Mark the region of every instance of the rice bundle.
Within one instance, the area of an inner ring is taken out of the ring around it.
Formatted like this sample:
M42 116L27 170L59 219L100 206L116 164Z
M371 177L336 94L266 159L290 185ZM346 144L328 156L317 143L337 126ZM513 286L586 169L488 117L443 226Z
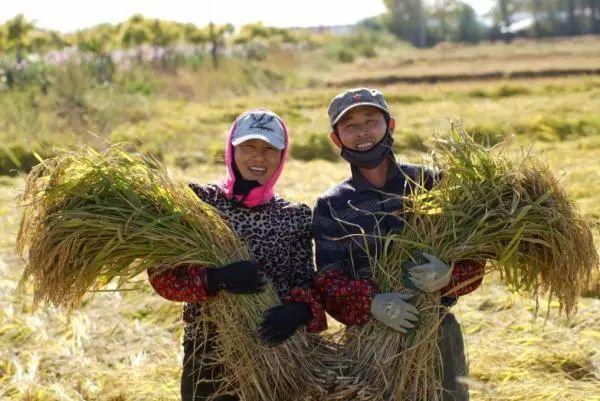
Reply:
M249 258L249 251L214 209L201 201L188 187L174 183L158 163L147 158L131 156L115 145L102 154L88 148L80 152L65 152L36 166L30 173L23 198L24 212L18 237L18 247L22 255L27 254L28 260L21 282L33 281L34 301L72 308L79 305L86 292L99 290L114 279L118 288L122 288L133 277L151 267L197 264L212 268L236 261ZM263 310L280 303L272 286L263 293L245 296L220 294L202 307L202 326L214 325L218 334L214 361L227 367L222 392L237 392L243 400L262 400L277 401L293 399L313 380L309 364L312 352L318 352L320 343L315 336L297 335L278 348L263 347L257 335L257 325Z
M529 155L511 159L498 147L488 148L475 142L471 136L456 128L448 140L438 142L433 166L443 171L441 181L429 192L414 182L413 192L404 198L405 209L402 214L405 228L399 233L382 238L384 247L381 257L373 263L373 277L383 292L405 291L402 281L407 264L419 262L417 255L421 252L432 253L447 262L466 260L488 260L486 271L499 270L503 281L513 291L538 296L544 294L558 299L561 310L570 316L575 310L578 299L598 261L590 229L547 166ZM356 362L355 372L361 372L384 400L441 400L440 364L441 360L438 347L439 327L443 319L439 296L421 293L415 298L420 314L420 322L413 336L402 335L374 321L362 327L354 327L347 330L346 350Z

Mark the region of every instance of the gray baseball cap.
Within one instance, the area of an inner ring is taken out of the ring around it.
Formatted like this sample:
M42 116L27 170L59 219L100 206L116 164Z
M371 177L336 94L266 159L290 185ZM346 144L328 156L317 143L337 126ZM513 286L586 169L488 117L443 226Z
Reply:
M250 139L259 139L265 141L281 151L285 148L285 133L282 121L276 114L268 110L260 109L256 109L245 113L237 119L235 130L232 136L231 142L234 147Z
M343 92L336 96L331 102L328 108L328 112L331 126L332 128L336 125L346 112L356 107L363 106L372 106L381 110L386 116L390 116L389 108L381 92L375 89L365 88L355 88Z

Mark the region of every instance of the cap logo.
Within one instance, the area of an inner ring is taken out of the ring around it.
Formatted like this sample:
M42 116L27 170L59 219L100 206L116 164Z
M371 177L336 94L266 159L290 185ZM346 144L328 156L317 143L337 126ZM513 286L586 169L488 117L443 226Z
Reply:
M355 102L357 102L361 100L361 95L357 93L357 94L354 95L353 98Z
M273 128L268 126L273 120L275 117L272 115L261 114L260 116L253 115L249 115L253 120L249 128L250 129L255 129L263 131L270 131L270 132L274 131Z

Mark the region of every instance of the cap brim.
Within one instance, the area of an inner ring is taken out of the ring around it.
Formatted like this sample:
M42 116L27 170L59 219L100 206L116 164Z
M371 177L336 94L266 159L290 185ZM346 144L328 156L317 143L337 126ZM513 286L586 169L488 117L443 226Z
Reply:
M375 103L369 102L361 102L359 103L355 103L347 107L341 112L339 114L336 118L331 124L332 127L336 125L339 121L348 111L357 107L364 106L371 106L376 108L380 110L389 116L390 115L389 110L386 109L380 105Z
M270 138L264 134L260 133L250 133L252 134L247 134L239 138L232 140L232 145L235 146L252 139L258 139L268 143L274 147L279 150L283 150L285 147L285 143L281 141L277 140L273 138Z

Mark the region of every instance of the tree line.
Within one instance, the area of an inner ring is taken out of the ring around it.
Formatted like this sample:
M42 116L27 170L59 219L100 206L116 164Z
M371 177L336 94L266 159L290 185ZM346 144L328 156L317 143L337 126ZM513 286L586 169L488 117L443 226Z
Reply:
M106 23L65 35L55 30L47 30L38 27L23 15L17 15L0 26L0 56L12 56L18 62L30 53L41 53L73 47L100 57L108 57L112 51L123 49L134 49L146 46L165 48L171 46L183 44L195 46L210 53L213 63L218 64L217 54L229 38L233 43L242 45L257 39L276 39L282 42L295 43L300 37L285 29L268 27L260 23L249 24L243 27L233 36L235 30L233 24L219 24L210 23L202 28L192 23L182 23L157 19L152 19L136 14L124 22L116 24Z
M538 38L565 35L600 34L600 0L497 0L494 8L482 20L469 4L461 0L383 0L388 10L383 15L364 20L358 25L373 30L386 30L418 47L430 46L443 41L475 43L482 40L510 39L518 35ZM118 49L138 48L144 46L166 47L179 44L187 44L208 50L216 67L218 61L217 54L227 41L236 44L245 45L257 40L276 40L286 43L296 43L310 40L307 36L291 30L264 26L260 23L248 24L236 32L232 24L217 25L212 23L202 27L193 24L146 18L138 14L121 23L115 24L106 23L65 35L57 31L42 29L20 14L0 25L0 58L9 55L20 61L27 53L39 53L71 47L103 57Z
M432 4L422 0L384 0L388 12L371 23L380 23L399 37L409 41L417 47L429 46L441 41L468 42L474 43L483 40L509 40L517 36L523 36L539 38L566 35L600 34L600 0L497 0L495 5L488 15L482 20L468 3L458 0L435 0Z

